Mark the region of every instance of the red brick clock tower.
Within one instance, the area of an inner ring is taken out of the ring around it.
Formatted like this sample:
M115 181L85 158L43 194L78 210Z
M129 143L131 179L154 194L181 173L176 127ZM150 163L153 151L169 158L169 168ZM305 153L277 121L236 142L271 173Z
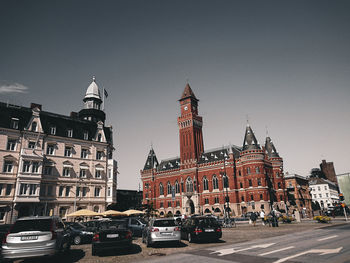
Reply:
M180 148L180 156L181 164L190 163L196 163L199 157L203 152L204 149L202 131L202 117L198 115L198 99L197 99L189 85L187 84L181 97L180 101L181 111L181 115L178 119L179 130Z

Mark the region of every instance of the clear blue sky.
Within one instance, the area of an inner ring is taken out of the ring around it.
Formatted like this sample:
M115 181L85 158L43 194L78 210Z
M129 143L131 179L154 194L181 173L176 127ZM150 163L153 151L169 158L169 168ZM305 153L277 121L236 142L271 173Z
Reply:
M179 113L178 101L188 78L192 88L199 99L199 111L204 121L203 133L205 150L229 144L241 145L243 141L247 115L254 131L261 144L265 142L266 126L278 151L284 159L285 171L306 175L324 159L334 162L337 173L349 172L350 88L350 1L143 1L15 1L1 0L0 5L0 100L21 104L27 106L32 102L42 103L44 110L65 114L81 109L83 96L94 74L100 87L104 86L109 94L106 104L107 123L114 127L115 158L120 166L119 189L137 189L140 181L140 171L143 167L152 142L159 160L179 155L177 117Z

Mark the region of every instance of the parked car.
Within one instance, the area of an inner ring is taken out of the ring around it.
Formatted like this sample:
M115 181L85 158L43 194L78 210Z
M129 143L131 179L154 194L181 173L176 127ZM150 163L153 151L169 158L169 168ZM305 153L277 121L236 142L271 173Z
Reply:
M127 248L132 249L132 233L127 227L127 220L112 220L110 221L100 221L94 234L92 241L92 255L97 255L101 252L106 250L110 250L123 248Z
M67 226L70 232L71 238L73 244L78 245L82 243L91 243L94 232L89 231L88 232L87 227L80 223L75 222L73 223L66 223Z
M211 217L201 216L193 217L186 219L182 225L181 230L181 238L186 239L190 242L201 240L219 240L222 236L222 229L220 225L216 219Z
M129 228L132 232L133 236L136 236L141 237L142 235L143 229L146 227L147 223L143 218L139 217L129 217L131 218L126 218L127 222L128 229Z
M35 217L26 217L18 219L10 229L3 239L2 248L3 259L16 259L21 258L36 257L55 254L62 251L69 250L71 245L70 235L67 229L59 217L39 216Z
M176 224L174 219L172 218L160 218L162 219L156 218L158 219L151 219L148 226L144 229L142 237L142 243L146 243L147 247L152 246L154 243L159 242L171 241L180 242L181 238L180 231L180 227Z

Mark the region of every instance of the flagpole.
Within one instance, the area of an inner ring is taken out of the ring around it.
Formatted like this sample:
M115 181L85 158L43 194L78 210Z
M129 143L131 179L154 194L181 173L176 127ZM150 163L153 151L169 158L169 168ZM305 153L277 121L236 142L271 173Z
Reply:
M103 112L105 109L105 91L103 86L102 102L103 104Z

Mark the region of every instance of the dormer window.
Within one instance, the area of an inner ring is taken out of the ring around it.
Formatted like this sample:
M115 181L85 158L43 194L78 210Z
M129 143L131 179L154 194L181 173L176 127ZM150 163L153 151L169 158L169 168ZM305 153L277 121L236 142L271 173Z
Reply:
M55 135L56 133L56 127L55 126L51 126L50 129L50 133L51 135Z
M68 129L67 132L67 136L71 138L72 136L73 138L73 129Z
M28 144L28 148L30 149L34 149L35 147L35 142L33 141L29 141Z
M102 140L102 136L99 132L97 139L98 142L101 142Z
M36 132L37 130L37 122L33 121L32 124L31 131Z
M84 135L84 140L88 140L88 133L89 132L85 131L83 137Z
M15 118L12 118L11 121L10 127L13 129L18 129L19 119Z

